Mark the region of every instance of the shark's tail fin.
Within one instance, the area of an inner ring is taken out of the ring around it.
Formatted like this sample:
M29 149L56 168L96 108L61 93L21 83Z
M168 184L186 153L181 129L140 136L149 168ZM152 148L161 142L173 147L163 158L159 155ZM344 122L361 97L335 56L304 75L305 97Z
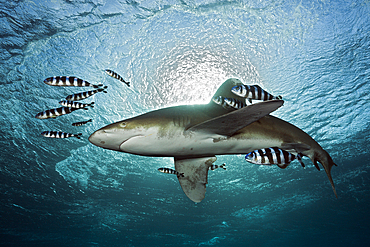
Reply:
M334 193L337 198L338 198L334 183L331 174L331 169L334 165L337 166L333 161L329 154L324 150L322 148L322 152L319 153L315 152L314 153L310 158L313 162L315 166L319 171L320 169L318 163L319 162L323 166L328 177Z
M226 170L225 164L226 166L225 162L224 164L220 165L220 169L221 168L225 170Z

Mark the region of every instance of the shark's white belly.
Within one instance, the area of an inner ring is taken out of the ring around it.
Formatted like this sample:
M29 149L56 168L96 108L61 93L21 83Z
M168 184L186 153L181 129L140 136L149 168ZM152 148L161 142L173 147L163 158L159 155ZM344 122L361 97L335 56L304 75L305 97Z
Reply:
M121 144L120 150L124 152L146 156L175 157L197 157L218 155L225 154L246 154L254 150L266 147L278 146L282 141L263 138L256 138L246 134L236 136L228 138L218 135L209 135L200 133L192 134L184 134L183 130L178 130L180 131L171 132L171 135L160 135L155 131L150 134L133 137Z

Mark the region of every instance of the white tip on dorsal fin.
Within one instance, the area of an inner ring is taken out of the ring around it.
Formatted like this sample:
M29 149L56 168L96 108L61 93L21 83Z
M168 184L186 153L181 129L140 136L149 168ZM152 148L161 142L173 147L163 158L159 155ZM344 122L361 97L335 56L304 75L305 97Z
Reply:
M278 108L283 105L284 101L280 100L272 100L270 101L266 101L259 103L253 104L229 113L220 116L206 121L196 125L188 129L188 131L199 131L207 133L212 133L227 136L232 136L236 132L241 129L265 116L274 111Z
M206 190L207 179L209 167L215 162L217 158L213 156L214 157L192 158L186 159L176 158L175 156L175 168L177 172L185 174L183 177L177 177L184 192L189 199L197 203L202 201L204 199Z

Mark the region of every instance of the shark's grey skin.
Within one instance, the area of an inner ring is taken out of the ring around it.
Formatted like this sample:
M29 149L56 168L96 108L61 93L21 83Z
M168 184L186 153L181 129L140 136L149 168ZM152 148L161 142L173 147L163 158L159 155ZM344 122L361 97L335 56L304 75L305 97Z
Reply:
M314 140L307 134L295 126L281 119L268 115L283 104L283 100L272 100L251 105L237 110L223 108L212 101L208 104L202 105L187 105L165 108L149 112L135 117L111 124L96 131L89 138L90 142L103 148L144 156L174 157L176 171L184 173L184 177L178 178L182 188L187 196L194 202L199 202L204 199L209 167L216 161L215 155L234 154L246 154L254 150L271 147L278 147L295 154L300 153L310 158L319 170L318 162L322 163L336 196L334 184L330 172L334 163L329 154ZM244 100L231 93L231 88L242 83L236 79L229 79L223 83L214 96L222 96Z

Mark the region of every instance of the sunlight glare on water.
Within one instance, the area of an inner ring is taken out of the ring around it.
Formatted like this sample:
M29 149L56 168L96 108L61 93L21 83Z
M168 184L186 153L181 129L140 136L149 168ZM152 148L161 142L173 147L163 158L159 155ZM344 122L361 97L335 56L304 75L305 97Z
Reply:
M0 142L1 146L0 167L0 245L11 246L262 246L365 246L369 241L369 175L370 69L369 49L370 45L370 5L368 1L291 1L223 1L211 0L197 1L155 0L151 1L93 0L65 1L0 1ZM297 161L286 169L248 164L244 155L217 156L216 164L226 163L227 170L209 171L206 198L196 205L185 196L175 175L159 173L158 167L174 168L173 157L144 157L103 149L89 143L88 138L91 133L109 124L154 110L175 105L208 103L219 86L228 78L237 78L246 84L257 84L269 92L283 97L284 105L272 114L304 130L329 152L337 166L331 170L339 199L334 198L324 170L318 171L309 159L304 158L304 170ZM38 112L59 106L58 101L73 93L87 90L73 87L53 87L43 83L44 78L61 75L76 76L92 83L101 83L108 86L108 93L99 93L86 101L95 101L94 107L53 119L41 120L34 117ZM40 133L49 129L83 134L81 139L55 139L42 137ZM112 69L132 83L130 87L106 74L104 69ZM92 118L92 123L75 128L71 123Z

